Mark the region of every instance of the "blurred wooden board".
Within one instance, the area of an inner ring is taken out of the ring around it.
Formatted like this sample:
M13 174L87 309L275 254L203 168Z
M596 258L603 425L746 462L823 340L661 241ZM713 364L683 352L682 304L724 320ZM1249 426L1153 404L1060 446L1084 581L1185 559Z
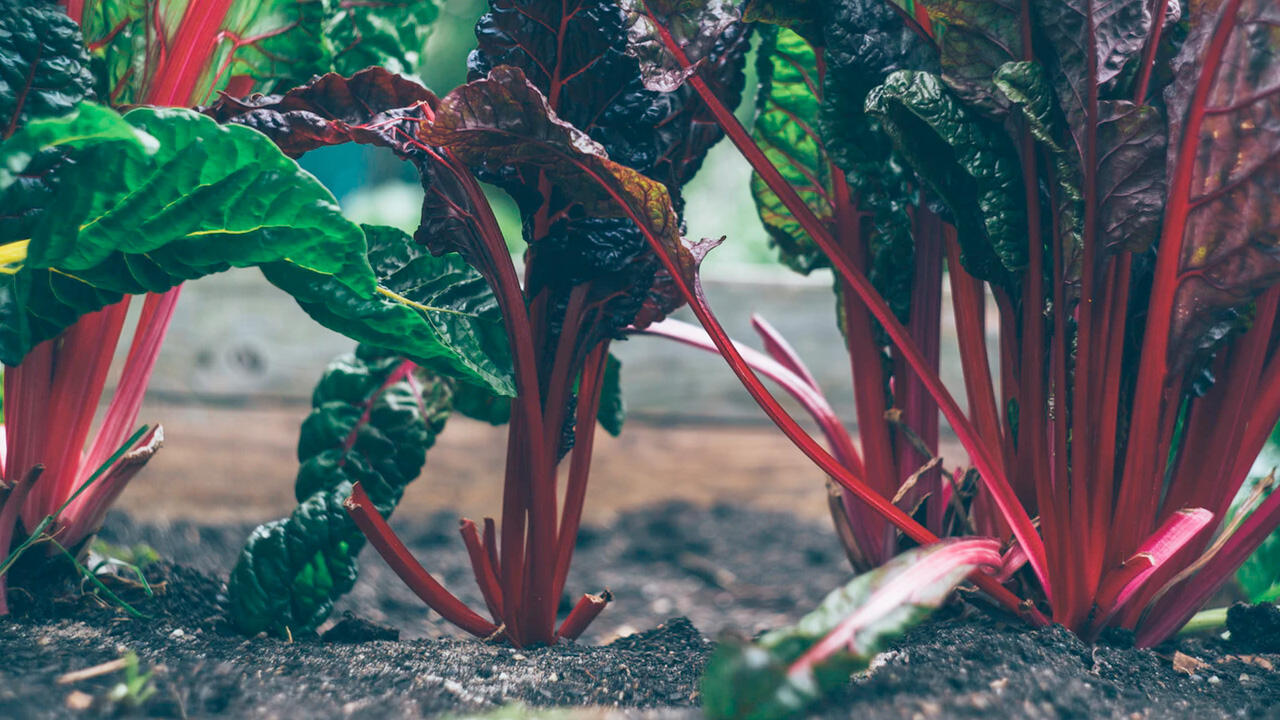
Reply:
M632 421L618 439L599 433L585 514L588 523L605 523L622 510L671 499L711 505L719 501L751 504L827 523L823 475L781 435L767 426L656 425ZM285 515L296 505L292 492L297 463L295 454L298 426L308 411L304 406L251 407L197 406L151 402L144 408L142 420L165 425L165 446L122 495L117 506L147 521L190 519L211 523L271 519ZM476 519L499 511L505 454L505 430L457 416L451 420L429 455L423 475L409 487L399 513L418 513L449 509ZM949 457L960 457L958 448L949 447Z
M213 402L243 405L286 402L306 403L322 370L333 357L354 347L351 341L314 323L286 294L270 285L256 270L236 270L186 284L150 387L150 397L172 402ZM707 294L727 330L739 340L760 347L749 320L758 311L782 332L804 359L842 417L854 417L848 362L836 324L829 277L819 273L807 278L774 270L770 272L734 272L734 280L707 280ZM614 352L623 362L623 389L631 415L656 421L768 422L724 362L718 357L662 339L638 337L614 344ZM963 407L965 398L952 321L943 316L942 376ZM988 338L990 357L998 357L994 333ZM993 316L987 326L993 330L996 324Z

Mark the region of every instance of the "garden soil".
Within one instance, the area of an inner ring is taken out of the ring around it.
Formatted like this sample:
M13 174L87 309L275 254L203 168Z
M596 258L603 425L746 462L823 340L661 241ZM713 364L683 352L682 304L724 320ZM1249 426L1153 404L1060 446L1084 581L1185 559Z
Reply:
M615 599L580 642L522 650L460 637L419 602L371 551L366 551L362 580L318 636L242 638L222 620L223 582L250 526L136 522L120 512L112 515L102 537L120 546L150 545L165 559L146 568L156 594L148 599L135 583L122 578L109 585L148 617L134 618L89 592L69 587L36 604L13 591L14 616L0 621L0 718L86 718L112 716L273 718L411 718L435 716L566 717L698 718L698 677L718 632L753 634L794 620L850 575L834 537L822 522L800 522L792 515L730 505L704 507L679 503L623 511L606 527L585 527L568 586L577 593L610 589ZM1182 639L1154 650L1137 650L1119 633L1089 647L1059 627L1033 630L974 601L953 604L907 635L814 715L833 718L1183 718L1280 717L1280 619L1263 611L1238 616L1234 641L1215 637ZM478 604L453 514L398 516L393 524L418 557L463 598ZM139 657L132 691L127 691L130 673L116 662L131 651Z

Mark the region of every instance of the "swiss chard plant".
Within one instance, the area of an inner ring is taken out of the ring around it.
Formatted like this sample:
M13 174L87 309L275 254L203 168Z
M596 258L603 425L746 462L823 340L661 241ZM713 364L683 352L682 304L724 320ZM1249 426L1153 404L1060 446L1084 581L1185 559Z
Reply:
M416 241L438 254L456 252L487 282L502 319L497 329L509 350L514 399L472 393L462 411L500 422L509 417L506 470L501 516L460 525L488 617L463 604L414 559L385 522L386 495L355 471L347 509L376 550L426 603L455 625L479 637L501 638L519 646L577 637L605 606L609 594L584 595L564 619L557 621L585 498L597 419L615 433L621 422L616 366L608 347L627 327L659 320L683 300L645 238L656 235L682 248L679 188L695 173L709 147L723 135L696 92L686 87L667 92L646 89L636 60L628 55L624 12L609 0L579 0L565 3L495 0L476 26L478 45L469 60L472 81L439 98L414 82L373 68L347 78L331 73L281 95L222 98L206 111L218 121L260 129L292 157L326 145L354 142L389 148L418 169L425 195ZM372 334L350 333L372 343L422 332L435 316L377 310L316 286L314 278L290 267L264 269L272 281L294 293L307 311L333 327L353 318ZM709 94L722 104L737 105L747 41L741 24L734 24L712 41L704 65ZM484 180L506 191L519 206L526 249L523 278L517 269L480 184ZM246 583L298 584L311 593L310 566L250 550L242 561ZM436 304L435 297L420 297L419 268L407 266L379 291L422 309ZM242 621L243 626L283 627L286 615ZM294 614L295 627L310 627L320 615ZM258 557L271 578L249 572ZM563 488L558 472L568 459ZM388 268L374 262L381 278Z
M974 578L996 600L1041 622L1050 617L1089 637L1108 625L1135 629L1140 644L1158 643L1186 621L1280 522L1280 494L1258 495L1229 522L1227 510L1280 415L1275 200L1280 164L1280 19L1272 2L1224 0L1183 5L1173 0L971 2L967 0L746 2L746 19L773 24L763 45L760 113L753 136L704 88L702 54L735 11L730 3L627 0L633 45L653 88L694 87L756 173L753 186L762 218L793 268L830 265L836 279L844 344L851 354L860 442L848 438L801 362L775 332L761 324L769 357L751 357L733 346L693 283L677 283L708 334L670 326L665 332L719 351L772 419L844 492L836 518L856 565L884 563L899 542L928 543L943 534L995 536L1008 543L1002 570ZM944 258L965 380L965 409L938 377L938 326ZM817 417L829 451L790 417L756 376L759 369L778 380ZM939 415L962 443L973 471L948 472L936 457ZM999 319L999 350L994 365L984 343L988 293ZM673 270L684 261L679 251L651 237Z
M84 551L111 503L160 445L159 425L140 435L133 432L141 400L174 309L179 283L233 267L272 266L284 278L314 277L328 292L395 304L370 267L365 231L342 217L331 194L261 134L243 127L223 127L195 111L155 107L198 104L216 90L245 91L390 54L389 63L414 60L423 30L418 22L387 35L412 17L425 23L436 11L429 1L362 5L235 0L180 3L101 2L1 3L0 143L0 272L0 354L7 397L0 506L0 614L6 611L4 587L19 553L38 541L74 557ZM510 393L510 378L456 330L471 318L450 315L426 331L390 343L397 352L498 393ZM113 397L97 427L93 422L133 294L147 294ZM359 335L376 332L359 318L322 318L332 327ZM121 113L110 106L144 106Z

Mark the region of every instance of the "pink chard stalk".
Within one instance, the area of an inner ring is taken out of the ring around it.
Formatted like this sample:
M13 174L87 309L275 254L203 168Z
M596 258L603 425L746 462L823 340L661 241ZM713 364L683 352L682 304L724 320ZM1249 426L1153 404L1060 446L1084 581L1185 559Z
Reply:
M790 266L804 272L824 265L835 272L844 345L850 354L860 437L848 438L799 360L774 331L758 324L769 358L743 351L726 336L693 279L679 287L707 334L665 324L649 330L721 353L767 414L843 491L836 522L856 567L881 565L906 543L930 544L940 535L990 535L1005 542L1001 569L973 578L998 601L1039 621L1051 618L1090 638L1109 625L1134 629L1140 644L1156 644L1176 632L1280 522L1280 494L1257 499L1228 523L1228 510L1280 414L1276 258L1267 248L1276 233L1275 190L1280 179L1280 145L1268 128L1280 114L1280 67L1275 6L1259 0L1219 0L1191 6L1160 0L976 2L969 0L831 0L806 4L750 0L742 10L763 35L758 116L752 133L702 89L700 54L734 11L733 3L628 0L632 45L653 89L692 86L755 172L752 188L762 220ZM939 322L944 259L965 382L965 409L939 379ZM756 375L773 378L814 415L830 452L788 416ZM946 473L936 458L940 415L964 447L973 470ZM999 319L996 365L987 354L985 318L990 296ZM675 275L684 249L651 237Z

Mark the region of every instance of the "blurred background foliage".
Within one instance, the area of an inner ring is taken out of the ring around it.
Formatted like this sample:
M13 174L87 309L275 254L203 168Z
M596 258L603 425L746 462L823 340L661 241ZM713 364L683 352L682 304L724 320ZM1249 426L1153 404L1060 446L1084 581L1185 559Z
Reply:
M774 255L758 219L749 190L750 166L726 140L711 151L698 175L685 189L687 234L694 238L728 236L725 244L711 255L705 266L708 273L741 272L746 265L767 272L785 273L774 264ZM414 169L386 150L348 144L309 153L301 163L330 188L350 218L359 222L390 225L412 232L417 226L422 194ZM487 9L487 0L438 0L442 10L427 44L419 74L423 83L439 96L466 81L466 58L475 45L474 24ZM517 256L523 253L519 217L513 202L497 188L486 188L509 246ZM754 112L755 65L753 52L747 63L747 92L737 114L748 125Z

